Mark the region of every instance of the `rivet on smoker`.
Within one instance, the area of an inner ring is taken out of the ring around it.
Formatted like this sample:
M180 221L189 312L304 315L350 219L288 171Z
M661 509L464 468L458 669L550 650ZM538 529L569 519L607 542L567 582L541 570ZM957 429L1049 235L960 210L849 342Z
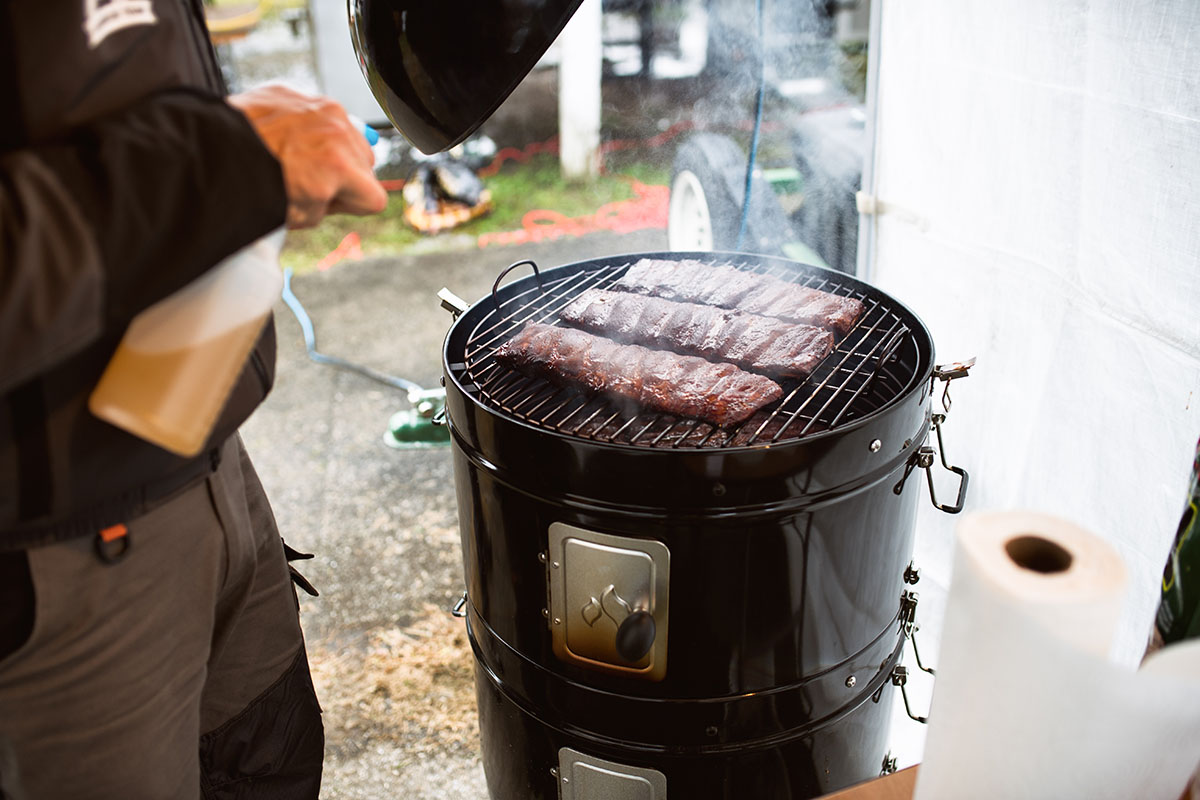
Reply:
M547 562L547 554L544 552L538 552L538 558L539 562L543 563L543 564Z
M552 569L556 569L560 568L560 564L558 561L555 561L551 562L551 564Z
M545 608L544 607L541 611L543 617L547 619L549 618L549 609Z
M847 688L853 688L856 684L856 676L851 676L846 679L845 684Z
M553 621L554 626L555 625L560 625L563 623L562 622L561 618L555 617Z
M882 447L882 443L881 440L877 439L871 442L869 446L870 451L874 453L879 452Z
M725 486L721 483L715 483L712 488L713 495L719 497L725 495L726 491Z
M710 737L715 737L719 733L717 726L711 725L705 728L706 735Z

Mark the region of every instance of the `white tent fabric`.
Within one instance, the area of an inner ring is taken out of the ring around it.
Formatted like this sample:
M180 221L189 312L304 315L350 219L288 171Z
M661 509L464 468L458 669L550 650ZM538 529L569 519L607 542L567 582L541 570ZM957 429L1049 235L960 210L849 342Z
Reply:
M947 458L972 474L967 510L1030 509L1065 517L1114 543L1130 569L1130 593L1113 654L1123 664L1140 661L1158 599L1160 574L1183 507L1191 459L1200 431L1200 5L1193 0L1148 3L1125 0L957 0L888 0L875 6L881 12L874 180L865 187L886 209L863 227L874 242L866 278L907 303L931 328L940 362L979 357L970 377L952 384L953 407L945 427ZM936 643L950 572L954 518L923 504L917 527L923 651L936 664Z

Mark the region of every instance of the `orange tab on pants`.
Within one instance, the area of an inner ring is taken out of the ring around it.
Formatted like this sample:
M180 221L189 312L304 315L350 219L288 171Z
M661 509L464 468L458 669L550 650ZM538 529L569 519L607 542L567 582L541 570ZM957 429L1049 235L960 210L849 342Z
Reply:
M101 530L99 535L103 542L108 543L114 541L127 535L128 531L124 524L119 523Z

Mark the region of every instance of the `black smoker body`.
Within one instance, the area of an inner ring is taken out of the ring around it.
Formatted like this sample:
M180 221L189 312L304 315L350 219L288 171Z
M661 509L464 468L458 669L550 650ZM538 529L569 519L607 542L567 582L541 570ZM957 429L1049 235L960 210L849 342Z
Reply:
M614 281L638 255L564 266L515 281L461 314L446 339L444 365L468 595L467 621L474 654L484 762L490 794L497 800L659 798L808 798L879 775L886 747L892 690L886 685L904 646L901 603L921 480L904 480L929 433L933 349L927 330L910 311L871 287L839 274L778 259L729 256L808 281L836 281L837 288L872 303L861 326L878 310L888 321L862 340L863 363L838 366L825 383L849 380L853 394L832 424L817 418L801 436L788 428L747 445L688 446L686 438L638 439L624 416L615 415L610 430L625 426L626 433L608 437L593 424L572 427L602 401L569 396L539 381L498 373L489 352L528 319L553 322L554 312L585 287ZM816 376L783 399L784 412L812 390ZM713 254L668 254L655 257L715 259Z

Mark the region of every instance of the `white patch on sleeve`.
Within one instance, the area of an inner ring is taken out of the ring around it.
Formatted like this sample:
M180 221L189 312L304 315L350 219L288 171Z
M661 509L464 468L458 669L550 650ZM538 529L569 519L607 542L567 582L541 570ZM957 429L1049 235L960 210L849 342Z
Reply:
M153 11L151 0L83 0L84 8L84 29L87 34L89 47L95 49L110 35L125 28L137 25L151 25L156 23L157 19Z

